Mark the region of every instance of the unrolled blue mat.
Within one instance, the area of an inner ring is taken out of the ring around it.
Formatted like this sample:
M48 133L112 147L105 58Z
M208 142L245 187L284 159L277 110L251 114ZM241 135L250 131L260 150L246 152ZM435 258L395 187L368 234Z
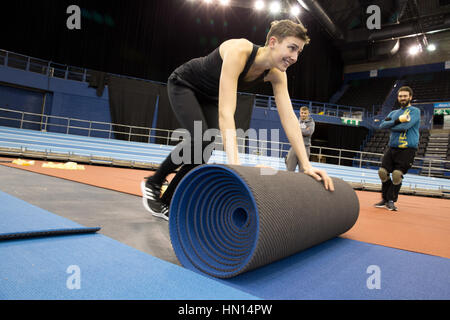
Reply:
M205 277L132 248L100 234L83 234L85 235L50 237L44 238L6 241L0 242L0 300L20 300L87 299L102 300L106 299L135 300L145 299L156 300L196 300L200 299L215 300L250 300L259 299L252 295Z
M70 220L51 213L36 206L30 204L9 194L0 191L0 235L4 234L5 235L17 233L21 233L52 230L60 230L84 228L85 227Z
M139 251L100 234L81 234L77 233L83 226L39 208L7 194L0 192L1 207L0 212L0 231L3 235L35 233L39 230L43 233L56 230L66 230L76 232L70 236L64 235L36 238L0 240L0 299L26 300L69 299L149 299L156 300L165 299L178 300L216 299L225 300L252 300L257 298L251 295L197 274Z
M74 222L51 213L12 196L4 192L0 192L0 203L2 204L0 208L0 241L28 238L55 236L86 233L94 233L100 230L100 227L85 227Z

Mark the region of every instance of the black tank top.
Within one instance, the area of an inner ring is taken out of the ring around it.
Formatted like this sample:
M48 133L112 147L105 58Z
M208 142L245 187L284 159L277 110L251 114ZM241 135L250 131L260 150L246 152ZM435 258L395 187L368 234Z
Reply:
M220 55L219 48L217 48L207 56L193 59L180 66L172 73L171 77L175 77L187 86L191 88L196 92L212 100L218 100L220 78L223 60ZM267 70L253 81L249 82L243 81L243 80L254 61L258 50L260 46L253 44L253 49L238 80L238 91L244 91L249 89L260 83L264 82L264 78L270 70Z

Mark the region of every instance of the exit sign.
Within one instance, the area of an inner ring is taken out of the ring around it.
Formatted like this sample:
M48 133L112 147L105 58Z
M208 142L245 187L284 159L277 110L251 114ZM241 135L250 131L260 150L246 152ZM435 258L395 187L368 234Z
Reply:
M434 109L434 115L450 115L450 108L436 108L438 109Z
M361 122L361 120L350 118L346 118L342 117L341 120L342 124L346 125L350 125L359 126Z

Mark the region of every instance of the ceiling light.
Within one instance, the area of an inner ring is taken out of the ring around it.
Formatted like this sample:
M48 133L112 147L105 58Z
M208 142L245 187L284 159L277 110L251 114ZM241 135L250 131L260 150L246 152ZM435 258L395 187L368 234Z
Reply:
M280 12L281 10L281 6L279 2L277 1L275 1L271 3L269 9L271 13L275 14Z
M298 6L292 6L290 11L291 15L296 16L298 16L300 13L300 7Z
M419 53L421 48L419 45L414 45L410 47L409 50L409 54L411 55L415 55Z
M255 1L254 8L257 10L262 10L265 6L265 5L264 1L260 0L256 0L258 1Z
M427 46L427 50L431 52L436 50L436 45L434 44L430 44Z

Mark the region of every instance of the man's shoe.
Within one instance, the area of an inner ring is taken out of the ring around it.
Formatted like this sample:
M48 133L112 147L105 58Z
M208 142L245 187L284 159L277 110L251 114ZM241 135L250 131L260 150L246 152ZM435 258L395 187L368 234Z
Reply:
M392 201L388 201L386 204L386 208L391 211L397 211L397 207L395 206L394 201L390 200Z
M163 203L160 198L161 190L161 186L153 183L148 180L146 182L145 180L141 182L141 187L143 204L146 210L150 212L153 216L161 218L168 220L168 216L169 210L168 206Z
M375 204L374 206L377 208L385 208L387 203L385 200L381 200L381 201Z

